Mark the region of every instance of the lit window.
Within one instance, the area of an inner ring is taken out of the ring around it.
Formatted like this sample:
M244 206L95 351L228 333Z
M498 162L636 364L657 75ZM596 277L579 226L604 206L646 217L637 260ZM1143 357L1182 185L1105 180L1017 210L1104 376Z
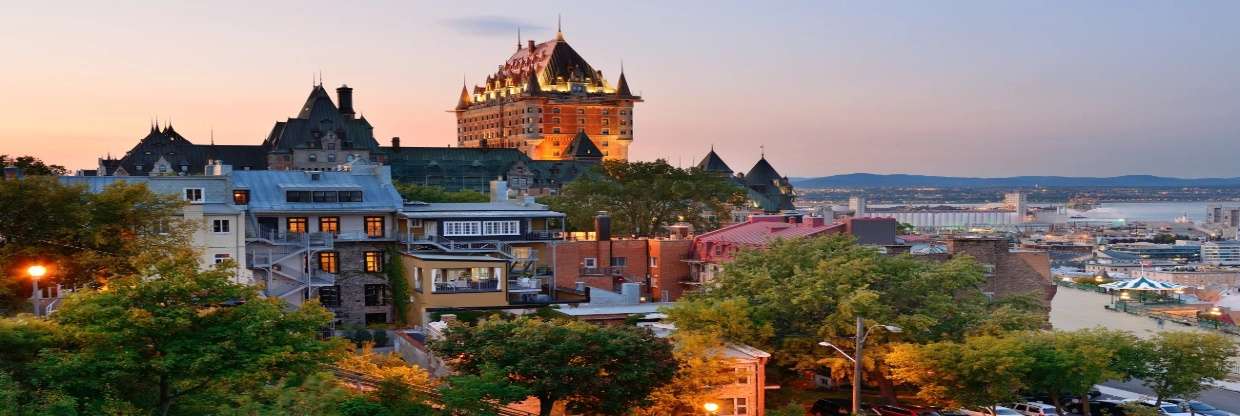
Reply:
M201 203L203 200L203 188L184 188L184 200L194 203Z
M212 221L212 231L215 233L226 233L230 232L230 221L226 219L217 219Z
M366 251L364 254L364 272L377 273L382 272L383 260L383 253L379 251Z
M239 205L247 205L250 197L249 190L234 190L233 192L234 204Z
M286 219L287 223L287 233L303 233L307 232L307 228L308 220L306 217L290 217Z
M319 231L321 232L335 234L339 234L339 217L319 217Z
M372 238L381 238L385 236L385 224L384 217L378 216L368 216L364 218L364 224L367 237Z
M336 252L328 251L318 252L318 259L319 269L325 272L332 273L338 273L338 255Z

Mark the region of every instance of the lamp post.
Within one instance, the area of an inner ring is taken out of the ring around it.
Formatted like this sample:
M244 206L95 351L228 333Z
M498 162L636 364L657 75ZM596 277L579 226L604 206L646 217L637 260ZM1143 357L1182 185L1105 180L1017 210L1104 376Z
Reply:
M703 406L704 410L709 414L707 415L713 416L717 415L719 408L719 404L712 402L706 402Z
M41 311L42 307L41 302L42 297L38 284L39 279L47 273L47 268L41 265L32 265L27 270L27 274L31 276L33 288L32 301L34 309L34 313L36 317L41 316Z
M856 319L856 334L854 339L855 343L854 355L850 356L832 343L825 341L819 342L819 345L832 348L834 349L854 364L854 371L852 383L852 414L855 415L859 414L860 408L860 391L862 380L861 374L862 370L863 347L870 331L876 328L882 328L893 333L897 333L902 332L902 328L892 325L878 325L865 328L863 317L858 316Z

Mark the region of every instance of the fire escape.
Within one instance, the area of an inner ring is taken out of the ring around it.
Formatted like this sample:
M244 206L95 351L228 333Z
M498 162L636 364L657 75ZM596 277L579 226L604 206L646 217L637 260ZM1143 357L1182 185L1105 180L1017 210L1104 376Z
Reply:
M332 250L334 243L332 233L290 233L284 234L270 232L265 235L252 235L247 238L247 267L258 274L254 277L265 279L264 296L285 299L291 304L297 306L314 296L314 289L334 285L336 281L334 274L321 270L314 261L317 253Z

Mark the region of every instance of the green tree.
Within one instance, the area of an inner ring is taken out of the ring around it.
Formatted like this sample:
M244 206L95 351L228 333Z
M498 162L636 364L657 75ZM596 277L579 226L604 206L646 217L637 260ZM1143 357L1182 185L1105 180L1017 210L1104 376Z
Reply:
M1018 337L999 337L984 335L967 338L964 342L942 341L923 345L903 344L894 347L885 359L892 365L892 376L897 380L919 386L917 398L939 405L950 406L978 406L992 409L999 403L1017 400L1022 389L1027 387L1024 381L1029 373L1034 360L1027 352L1023 340Z
M557 401L566 401L570 410L583 413L622 414L633 408L648 405L651 391L671 380L677 367L668 341L655 338L649 331L625 326L601 327L577 321L564 320L546 321L539 319L521 317L510 321L484 320L473 326L457 324L445 331L444 339L432 342L430 346L437 355L448 358L449 364L462 375L481 375L491 372L504 375L502 383L518 386L540 400L540 415L549 415Z
M671 337L674 343L674 356L677 362L677 371L675 377L668 383L655 389L650 396L653 404L635 411L637 416L652 416L696 413L708 401L714 398L716 387L730 384L736 382L736 376L729 361L722 354L724 346L717 334L679 331Z
M188 256L190 236L195 230L179 217L183 203L174 196L153 194L142 184L114 183L95 195L82 186L64 186L52 177L31 177L16 181L0 181L0 225L0 292L0 309L18 310L28 303L18 295L18 287L29 287L29 280L25 275L25 268L32 263L45 264L51 271L42 284L60 283L66 287L101 286L113 277L139 273L152 263L161 259Z
M1088 414L1088 393L1093 386L1108 380L1127 379L1133 363L1141 359L1133 346L1138 344L1136 337L1126 332L1098 328L1074 331L1030 332L1013 335L1024 341L1026 353L1034 359L1027 379L1029 390L1047 394L1056 408L1061 408L1061 400L1070 397L1080 397L1084 407L1083 413Z
M1214 381L1223 379L1228 375L1231 365L1229 360L1237 354L1237 344L1225 335L1213 333L1182 331L1160 332L1150 339L1142 341L1139 346L1145 364L1135 372L1134 376L1143 380L1144 384L1156 393L1156 407L1164 399L1170 397L1192 398L1211 386Z
M67 174L66 168L60 165L50 165L35 157L31 156L13 156L0 154L0 168L12 165L20 169L25 176L58 176Z
M405 271L404 264L401 259L401 254L394 247L388 247L387 252L388 264L386 265L385 270L389 286L392 292L393 307L396 314L396 322L403 325L408 323L410 301L409 278Z
M698 229L712 229L718 226L717 215L729 215L731 207L744 202L744 191L725 178L697 168L677 169L661 159L653 162L625 161L611 160L602 162L597 170L583 175L564 186L559 195L545 199L551 209L566 213L569 228L573 230L589 230L597 211L609 211L613 219L612 228L615 234L649 236L657 234L666 226L678 221L690 222Z
M113 279L105 289L76 294L67 299L52 319L72 334L63 347L45 350L35 364L40 384L55 386L81 401L86 408L99 408L101 398L113 397L157 415L195 413L175 410L180 402L190 406L213 401L289 377L308 374L337 355L341 345L317 339L317 331L331 321L331 313L312 302L293 312L278 300L260 298L253 287L231 282L231 270L199 271L197 262L192 258L158 263L143 275Z
M483 416L496 416L496 404L519 402L530 396L530 392L521 385L506 382L506 375L493 368L483 368L478 375L468 374L449 377L446 382L440 388L440 397L445 410L459 414Z
M875 330L868 339L865 365L887 398L895 395L886 376L882 359L891 341L922 343L958 339L968 334L998 329L1030 329L1021 325L1041 326L1045 319L1025 315L1036 313L1011 305L993 317L1004 319L1000 322L990 320L998 304L990 302L979 289L985 278L981 267L965 255L940 263L919 260L909 256L886 256L869 247L861 246L845 235L772 242L765 250L741 251L705 291L693 294L666 311L679 329L716 331L729 339L770 351L774 364L809 371L826 364L838 378L852 373L851 364L833 351L816 345L825 339L844 347L853 344L856 316L864 317L868 325L883 324L900 326L904 331L898 334Z
M421 185L397 182L395 186L397 190L405 200L433 203L442 202L488 202L490 199L488 195L471 190L452 191L448 191L436 186Z

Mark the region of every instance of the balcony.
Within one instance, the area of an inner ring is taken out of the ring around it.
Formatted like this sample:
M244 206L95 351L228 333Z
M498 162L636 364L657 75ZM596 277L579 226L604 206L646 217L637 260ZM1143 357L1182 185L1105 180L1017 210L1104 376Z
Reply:
M608 266L604 267L584 267L580 269L580 274L586 276L623 276L625 268L624 266Z
M355 242L362 241L390 241L394 238L384 235L373 236L363 231L353 231L351 232L343 232L334 234L334 240L339 241Z
M563 231L556 231L546 230L540 231L536 230L532 230L524 235L527 240L559 240L563 238Z
M491 279L442 281L433 283L432 293L438 294L499 292L499 279Z

